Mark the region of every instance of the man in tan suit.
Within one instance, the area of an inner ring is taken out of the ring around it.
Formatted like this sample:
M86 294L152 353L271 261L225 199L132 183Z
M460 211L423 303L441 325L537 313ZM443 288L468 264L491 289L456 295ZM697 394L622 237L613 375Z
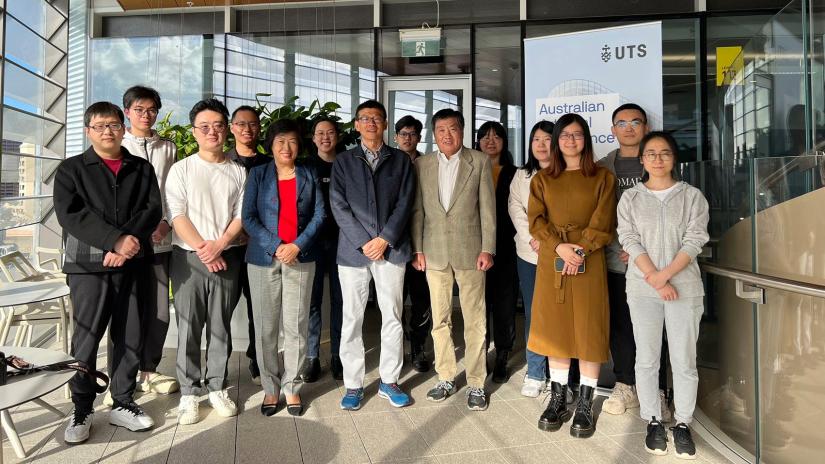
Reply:
M486 371L485 335L486 331L485 272L492 266L495 249L495 201L491 165L488 157L482 153L463 146L464 117L453 109L442 109L433 116L432 124L438 150L416 160L418 187L411 225L415 268L426 272L431 298L433 325L432 331L435 353L435 367L440 380L427 394L428 401L441 401L456 392L455 379L457 369L451 330L452 294L454 280L458 282L460 302L464 318L465 360L468 389L468 409L483 410L488 407L484 386Z

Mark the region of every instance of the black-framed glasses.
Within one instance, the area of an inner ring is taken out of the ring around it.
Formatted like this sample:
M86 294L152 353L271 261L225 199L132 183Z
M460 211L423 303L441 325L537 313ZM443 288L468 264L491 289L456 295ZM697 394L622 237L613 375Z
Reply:
M145 109L141 107L136 107L129 110L133 112L138 116L142 116L145 114L151 117L157 116L159 112L156 108L151 108Z
M107 128L113 132L117 132L123 129L124 125L120 123L110 123L108 124L98 124L87 126L87 128L91 129L98 133L104 133Z
M584 134L581 132L570 133L566 132L562 132L559 136L559 140L563 141L574 140L579 141L584 139Z
M663 151L658 153L652 152L646 152L642 155L646 161L653 161L657 159L664 161L669 161L674 158L674 154L670 151Z
M409 139L413 138L420 137L420 134L416 132L412 131L401 131L396 133L396 137L404 139Z
M384 122L385 118L380 116L376 116L372 117L368 116L362 116L357 118L357 120L363 124L367 124L367 123L371 122L377 125Z
M615 121L614 126L620 129L624 129L628 127L635 129L639 128L643 124L645 124L645 122L639 119L634 119L630 121L623 120Z
M226 129L227 125L224 123L215 123L211 124L204 124L193 127L205 135L209 133L211 129L217 132L222 132Z

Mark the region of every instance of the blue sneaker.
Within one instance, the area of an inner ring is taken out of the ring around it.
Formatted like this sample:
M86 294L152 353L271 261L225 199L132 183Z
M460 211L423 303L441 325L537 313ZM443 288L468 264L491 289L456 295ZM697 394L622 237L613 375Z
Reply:
M397 383L388 383L379 382L379 388L378 395L382 398L389 400L390 404L395 407L403 407L408 406L411 402L410 396L403 392Z
M358 388L356 389L347 389L345 395L342 399L341 404L341 409L346 410L356 410L360 409L364 394L363 388Z

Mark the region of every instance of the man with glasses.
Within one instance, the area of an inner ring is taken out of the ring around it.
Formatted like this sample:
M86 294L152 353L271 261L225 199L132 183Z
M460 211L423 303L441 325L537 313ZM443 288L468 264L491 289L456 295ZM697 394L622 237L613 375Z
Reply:
M405 296L409 295L411 303L407 332L407 336L410 341L410 359L414 369L418 372L427 372L431 366L425 352L425 343L432 326L430 306L430 296L425 273L415 269L410 261L407 265L404 284ZM423 154L417 150L421 137L423 126L422 122L407 114L395 123L395 140L399 149L405 152L413 162Z
M487 155L463 146L464 118L460 112L447 108L436 112L432 118L432 127L438 150L420 158L416 162L418 186L411 227L415 269L425 271L430 290L433 324L432 334L435 352L435 369L438 374L438 382L427 394L427 400L440 402L456 392L457 365L452 333L453 285L457 281L464 324L465 354L464 359L467 383L467 405L470 410L485 410L488 405L484 384L487 375L485 337L486 333L485 272L493 266L496 231L496 210L491 163Z
M140 349L142 336L138 281L149 272L152 259L152 237L162 217L161 197L154 170L149 162L131 155L121 146L124 130L124 114L115 104L99 101L89 106L84 115L85 133L92 145L82 155L69 158L61 162L56 171L53 198L56 215L63 232L65 259L63 266L74 311L74 327L70 355L89 368L95 369L99 344L108 327L112 346L109 368L113 406L109 418L109 423L135 431L146 431L155 423L132 399L141 357ZM63 433L67 444L81 444L89 438L93 417L96 386L93 376L77 373L69 382L75 409Z
M258 151L258 143L261 130L258 112L252 106L244 105L235 109L230 120L230 131L234 137L235 145L226 154L227 158L243 166L247 174L254 167L270 162L272 158ZM242 293L245 297L247 308L249 343L245 354L249 360L249 369L253 384L261 385L260 374L256 359L255 336L250 292L246 266L242 264L239 279ZM240 251L244 256L247 245L243 244Z
M616 415L623 414L627 409L639 407L639 403L635 388L635 360L636 348L625 288L628 254L624 252L616 239L606 249L607 277L610 312L610 348L616 382L612 394L602 405L602 410L607 413ZM618 147L597 163L607 168L616 175L616 196L618 201L624 191L628 190L641 181L644 172L639 157L640 142L649 130L646 113L639 105L627 102L613 111L611 132L619 143ZM662 422L669 422L670 414L666 401L662 397ZM660 396L665 397L663 385ZM659 384L667 381L662 377ZM666 361L661 364L666 370Z
M143 341L140 359L140 369L136 390L161 394L169 394L178 391L179 385L175 378L158 373L157 369L162 357L164 344L170 320L169 303L169 262L172 250L171 237L171 229L164 204L163 217L152 234L153 255L152 270L140 283L144 288L145 299L142 303L143 325ZM123 94L123 109L129 124L121 144L133 155L149 161L153 166L162 197L165 190L165 182L171 167L176 160L177 147L173 141L161 137L152 128L156 121L161 107L161 99L157 90L144 86L133 86ZM112 406L111 391L104 397L104 404ZM110 361L112 355L110 346Z
M410 237L407 226L415 195L415 179L412 164L406 154L383 143L383 133L387 126L385 107L377 101L368 99L356 108L355 127L361 137L359 146L339 154L334 161L330 194L332 212L340 229L337 258L343 301L343 310L340 352L346 391L340 407L346 410L359 410L364 395L365 353L362 335L363 316L370 290L370 281L374 279L382 322L379 370L379 396L388 400L394 408L410 405L410 398L397 384L403 361L403 330L401 321L405 267L410 258Z
M169 174L166 185L166 199L169 217L173 226L173 252L170 272L175 301L178 330L177 372L182 394L178 408L178 423L193 424L200 420L198 395L201 387L201 335L205 324L207 328L207 344L205 381L210 405L222 417L235 416L238 410L226 390L227 364L232 349L230 326L231 317L240 295L239 277L244 258L238 238L242 231L241 213L246 172L240 164L231 162L222 150L226 139L229 113L223 103L215 99L206 99L195 104L189 114L192 130L198 145L198 152L174 164Z

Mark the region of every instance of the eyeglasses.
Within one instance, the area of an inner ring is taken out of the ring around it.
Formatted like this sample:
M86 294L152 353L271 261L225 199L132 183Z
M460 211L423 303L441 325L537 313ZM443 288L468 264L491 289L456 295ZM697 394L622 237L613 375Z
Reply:
M318 131L314 133L315 136L320 138L321 137L327 137L331 138L337 135L337 131L333 130L329 130L327 131Z
M87 126L88 128L93 130L98 133L104 133L107 128L113 132L117 132L123 129L123 124L119 123L112 123L108 124L96 124L92 126Z
M211 124L204 124L194 127L204 135L209 133L211 128L216 132L222 132L227 128L226 124L222 123L215 123Z
M413 138L420 137L420 134L416 132L401 131L396 133L397 138L408 139Z
M135 113L139 117L144 115L145 114L151 117L157 116L159 112L156 108L152 108L146 109L139 107L134 108L130 109L130 111Z
M252 130L260 128L260 123L256 122L252 122L240 121L238 122L234 122L231 124L242 130L244 130L248 129Z
M371 122L377 125L378 124L382 123L385 119L385 118L378 116L374 117L366 116L362 116L357 118L357 120L363 124L367 124L367 123Z
M645 124L645 122L639 119L634 119L630 121L621 120L614 122L614 126L620 129L624 129L628 127L635 129L639 128L642 124Z
M570 133L566 132L562 132L559 136L559 140L564 141L574 140L578 141L584 139L584 134L581 132Z
M642 155L646 161L655 161L653 160L669 161L674 158L674 154L669 151L663 151L659 153L651 152L646 152Z

